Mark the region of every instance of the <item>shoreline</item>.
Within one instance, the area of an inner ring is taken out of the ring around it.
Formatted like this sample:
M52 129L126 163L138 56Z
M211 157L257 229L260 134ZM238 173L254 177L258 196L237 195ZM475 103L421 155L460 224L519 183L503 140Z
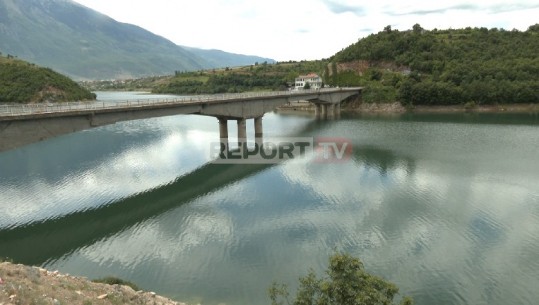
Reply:
M94 282L82 276L74 276L56 271L50 271L43 268L0 261L0 304L99 304L104 305L127 304L185 305L184 303L146 291L136 291L128 286L116 284L112 285Z
M539 113L539 104L514 104L492 105L475 105L471 108L464 105L421 105L410 107L403 106L398 102L394 103L352 103L347 105L342 108L342 112L353 113L399 114L410 113L437 113L441 114L460 113L526 113L535 114ZM311 104L297 104L278 107L278 110L286 111L309 112L314 112L315 107Z

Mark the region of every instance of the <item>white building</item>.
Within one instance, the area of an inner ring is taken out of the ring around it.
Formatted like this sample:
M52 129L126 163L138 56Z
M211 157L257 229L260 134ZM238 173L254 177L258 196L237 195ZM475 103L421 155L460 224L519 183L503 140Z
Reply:
M322 79L321 77L314 73L310 73L310 74L301 76L303 75L298 76L295 80L295 83L294 90L300 90L305 88L306 84L309 84L310 89L318 89L322 88L323 84Z

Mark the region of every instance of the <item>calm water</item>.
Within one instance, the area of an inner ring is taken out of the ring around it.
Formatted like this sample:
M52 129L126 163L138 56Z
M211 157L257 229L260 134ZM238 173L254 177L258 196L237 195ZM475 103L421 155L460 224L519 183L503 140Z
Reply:
M16 261L94 278L112 275L133 281L143 288L183 301L206 304L269 304L266 291L273 280L293 284L312 267L320 273L325 267L327 258L335 249L350 252L363 260L368 270L396 283L404 294L411 295L418 304L537 304L539 277L539 117L531 115L409 115L396 117L346 116L340 120L320 122L307 115L267 114L264 119L265 135L269 137L292 136L332 136L349 138L354 144L354 155L350 162L342 164L323 164L299 160L271 166L215 165L210 163L209 143L218 139L218 120L209 117L178 116L126 122L61 137L0 154L0 256L10 256ZM249 137L253 137L253 127L249 121ZM230 133L235 134L235 126L230 123Z

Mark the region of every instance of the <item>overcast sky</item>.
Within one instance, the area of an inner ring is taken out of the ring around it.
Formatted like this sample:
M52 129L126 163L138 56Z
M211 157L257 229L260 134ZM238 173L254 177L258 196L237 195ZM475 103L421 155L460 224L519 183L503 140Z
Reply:
M224 0L74 0L120 21L137 25L181 45L209 49L219 49L229 52L273 58L279 61L328 58L343 48L370 34L380 32L386 25L391 25L393 29L408 30L417 22L425 29L437 29L472 27L500 28L525 30L531 25L539 23L539 0L522 0L508 1L486 0L465 1L453 0L424 1L420 0L393 1L388 0Z

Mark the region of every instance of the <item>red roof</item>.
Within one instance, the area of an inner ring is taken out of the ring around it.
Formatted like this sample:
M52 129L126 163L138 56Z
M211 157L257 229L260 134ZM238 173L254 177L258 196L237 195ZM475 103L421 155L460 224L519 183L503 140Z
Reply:
M308 75L301 75L297 78L318 78L319 76L317 74L313 73L309 73Z

